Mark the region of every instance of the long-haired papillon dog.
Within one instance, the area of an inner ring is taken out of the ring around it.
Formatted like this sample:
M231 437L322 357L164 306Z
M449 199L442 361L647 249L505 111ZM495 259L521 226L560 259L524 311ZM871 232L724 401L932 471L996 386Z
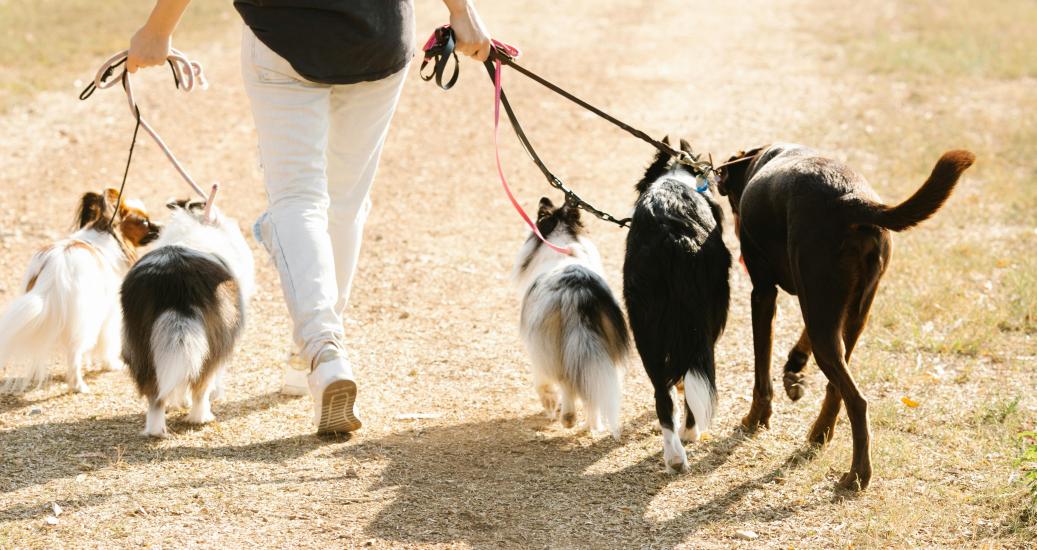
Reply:
M34 254L21 284L22 293L10 303L0 318L0 368L9 360L17 360L7 370L8 377L3 384L4 392L19 393L47 381L50 355L54 349L64 349L67 359L66 383L73 392L88 392L89 388L83 379L83 369L95 357L108 369L119 370L121 317L118 305L118 288L124 275L137 258L139 249L154 241L159 236L160 226L151 221L146 210L138 200L119 200L119 191L108 189L101 193L87 192L81 197L76 219L76 229L69 237L46 246Z
M624 296L636 346L654 389L657 416L662 430L664 463L668 471L687 471L687 456L681 441L693 441L710 429L716 406L714 347L725 327L729 304L729 276L731 256L722 239L722 210L713 195L716 186L705 178L697 177L669 155L659 152L636 187L638 195L628 237L624 271ZM674 409L675 387L682 383L684 393L684 421L678 433L673 432L679 413ZM690 146L682 139L681 149L690 153Z
M546 414L553 419L560 418L563 427L570 428L576 424L576 402L582 401L588 429L595 433L607 429L616 439L620 437L621 367L629 347L627 327L621 310L602 273L601 261L597 249L584 235L578 207L567 203L558 208L546 197L540 200L537 225L541 234L553 243L569 249L572 255L560 253L546 246L531 233L517 256L513 273L522 300L520 331L531 358L533 380Z
M168 204L172 213L154 250L143 256L127 275L123 283L121 297L124 321L123 356L139 392L149 400L144 435L159 437L166 436L165 412L167 404L190 404L187 422L202 425L213 420L210 400L222 395L222 376L245 324L246 305L254 290L254 267L252 255L235 220L224 216L214 206L207 213L203 202L176 201Z

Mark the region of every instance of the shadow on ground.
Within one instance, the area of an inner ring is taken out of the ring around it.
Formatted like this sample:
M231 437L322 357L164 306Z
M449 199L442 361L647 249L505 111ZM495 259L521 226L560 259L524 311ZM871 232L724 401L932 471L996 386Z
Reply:
M484 548L504 546L605 547L630 544L670 547L681 543L712 518L730 520L775 521L802 510L790 504L778 508L740 507L749 492L770 483L799 462L794 456L780 468L731 487L710 483L711 476L746 439L739 430L707 442L689 456L691 471L682 477L664 473L659 451L635 463L611 469L598 463L619 447L651 437L653 447L659 442L652 415L644 415L625 426L623 442L607 438L578 442L566 436L548 439L536 436L544 421L539 417L489 421L405 431L377 440L363 441L342 451L343 456L361 461L389 461L379 480L366 489L370 492L387 491L392 501L368 523L366 536L403 543L461 542ZM657 520L650 509L655 498L676 482L702 484L695 506L684 502L664 503L664 508L683 510L671 519Z
M145 421L142 413L113 416L92 416L72 421L40 423L0 432L0 454L3 458L4 474L0 482L0 494L12 492L26 487L44 484L52 480L68 478L109 467L118 462L130 465L167 461L172 462L190 459L213 459L276 462L296 457L322 445L322 440L314 436L268 441L248 445L213 447L162 447L158 440L140 436ZM220 422L268 409L291 399L275 392L213 406ZM184 414L171 411L168 415L170 429L175 432L186 432L198 428L182 421ZM31 455L14 455L5 449L33 449ZM0 521L11 519L10 510L0 510Z

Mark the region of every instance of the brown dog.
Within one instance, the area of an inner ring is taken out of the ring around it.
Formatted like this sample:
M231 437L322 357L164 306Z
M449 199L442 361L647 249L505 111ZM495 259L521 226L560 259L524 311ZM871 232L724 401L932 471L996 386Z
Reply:
M841 402L845 402L853 436L853 458L851 468L838 483L841 488L864 490L871 479L870 442L867 406L846 365L863 329L880 279L889 264L892 241L888 230L903 231L932 216L947 199L963 171L974 162L974 154L961 150L946 152L937 163L928 180L908 199L895 207L885 206L864 179L846 166L799 145L773 145L734 155L720 170L719 193L729 196L745 263L753 285L751 297L755 368L755 381L751 409L741 423L748 430L769 426L773 391L770 378L770 361L777 286L798 297L806 327L786 366L785 387L792 400L802 397L802 367L812 349L819 367L829 380L821 411L808 436L811 443L823 447L832 437Z

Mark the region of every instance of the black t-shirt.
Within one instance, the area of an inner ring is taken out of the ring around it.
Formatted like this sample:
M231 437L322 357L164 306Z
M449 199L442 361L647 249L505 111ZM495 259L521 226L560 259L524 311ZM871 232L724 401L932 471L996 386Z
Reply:
M329 84L348 84L385 78L404 68L413 55L414 18L412 0L234 0L234 6L258 39L289 62L300 75L311 81Z

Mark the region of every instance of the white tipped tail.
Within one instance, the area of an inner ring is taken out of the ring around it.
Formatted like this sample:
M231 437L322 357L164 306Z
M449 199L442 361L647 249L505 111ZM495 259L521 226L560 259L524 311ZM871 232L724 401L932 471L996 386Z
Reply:
M173 311L166 311L156 320L151 337L152 348L159 400L164 400L176 392L181 391L186 384L198 378L209 350L205 328L200 318L192 315L186 315Z
M583 401L589 427L594 430L607 429L614 438L618 439L621 433L620 414L622 395L620 372L607 352L605 343L593 332L582 327L578 334L569 333L565 342L563 352L563 360L568 379L575 384L577 392Z
M690 370L684 377L684 392L686 402L695 420L695 427L700 434L710 431L717 402L716 392L713 384L699 373Z
M37 338L36 331L42 324L45 311L45 304L43 298L34 293L28 293L16 298L8 307L0 319L0 368L4 369L8 377L0 389L4 393L22 393L30 387L43 383L47 376L47 363L42 361L33 361L17 369L12 369L8 373L5 364L8 359L32 347Z

